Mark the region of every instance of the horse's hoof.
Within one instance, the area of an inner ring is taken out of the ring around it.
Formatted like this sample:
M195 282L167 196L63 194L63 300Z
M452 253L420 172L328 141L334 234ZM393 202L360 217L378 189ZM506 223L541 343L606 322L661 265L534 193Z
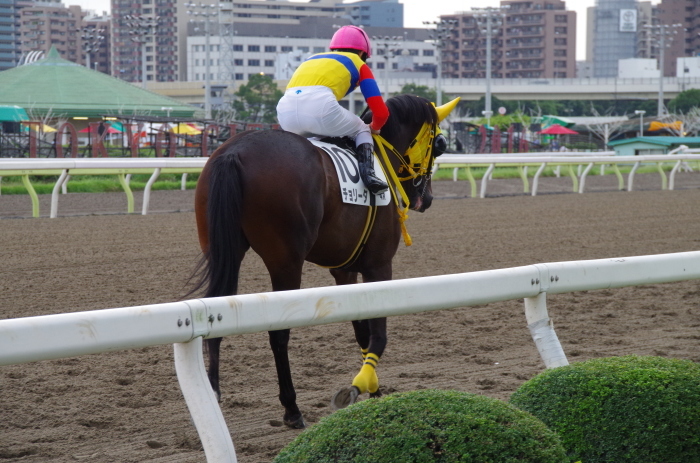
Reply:
M291 419L285 418L283 421L286 426L292 429L302 429L306 428L306 425L302 415L300 414L299 416Z
M360 394L360 392L358 388L354 386L350 386L341 389L332 396L331 402L331 406L334 411L342 409L356 402L357 399Z

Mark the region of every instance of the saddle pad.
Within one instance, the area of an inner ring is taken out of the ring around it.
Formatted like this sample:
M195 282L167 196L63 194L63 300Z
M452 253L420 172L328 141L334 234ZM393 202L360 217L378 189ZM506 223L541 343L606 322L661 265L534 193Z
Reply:
M372 193L366 188L360 177L358 163L351 149L345 149L333 144L320 141L316 139L309 139L314 145L320 148L329 155L334 164L340 185L341 196L344 203L370 206ZM387 189L385 192L375 196L374 205L379 206L384 206L390 204L391 200L390 193ZM373 159L376 176L386 182L386 176L378 163L375 155Z

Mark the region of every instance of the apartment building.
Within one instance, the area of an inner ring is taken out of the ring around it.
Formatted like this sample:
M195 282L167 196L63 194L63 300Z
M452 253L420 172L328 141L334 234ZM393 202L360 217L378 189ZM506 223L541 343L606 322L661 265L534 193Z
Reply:
M677 58L698 56L700 52L700 6L697 1L685 0L663 0L657 5L658 21L659 25L665 25L668 32L664 38L664 76L682 76L684 72L677 72ZM653 43L658 48L661 42L658 32L652 36Z
M567 10L563 0L501 0L501 11L491 15L491 75L495 78L570 78L575 76L576 70L575 52L576 48L576 12ZM442 48L442 76L453 78L486 78L487 40L485 22L489 20L477 11L441 16L442 21L455 21Z
M0 0L0 71L14 67L17 60L18 51L17 50L15 36L15 9L14 0Z
M19 52L23 54L33 51L42 51L47 54L51 47L55 47L61 57L80 64L84 64L81 47L82 9L78 6L66 7L62 5L50 6L37 4L22 7L17 10L19 18L17 33L20 40Z

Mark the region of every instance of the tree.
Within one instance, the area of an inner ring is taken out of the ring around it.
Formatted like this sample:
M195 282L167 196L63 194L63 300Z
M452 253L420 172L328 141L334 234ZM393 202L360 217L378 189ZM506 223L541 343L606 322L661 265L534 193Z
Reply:
M426 98L430 101L435 102L437 95L435 90L423 85L417 85L413 83L409 83L404 85L401 89L399 93L402 94L408 94Z
M256 74L251 76L247 84L241 85L235 94L237 98L233 103L233 107L236 112L238 117L249 122L255 122L274 123L276 120L276 106L278 102L283 95L283 92L279 90L271 77L266 75Z
M700 107L700 89L690 89L682 92L669 102L668 106L671 113L689 113L694 108Z
M608 143L610 139L618 134L623 132L624 128L623 127L627 120L618 120L620 121L606 122L584 123L590 132L603 141L604 145L604 149L608 149ZM593 105L591 105L591 112L595 118L599 118L603 117ZM610 116L613 108L611 108L605 116Z

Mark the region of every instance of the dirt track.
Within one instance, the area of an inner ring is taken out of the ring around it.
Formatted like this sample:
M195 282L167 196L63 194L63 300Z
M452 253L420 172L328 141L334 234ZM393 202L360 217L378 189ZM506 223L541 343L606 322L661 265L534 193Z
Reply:
M482 270L547 262L700 250L700 173L679 177L676 191L660 191L658 175L637 176L635 187L643 191L617 192L610 178L590 177L585 195L552 193L571 190L570 179L547 179L540 184L540 196L505 196L467 200L466 183L436 182L435 191L438 198L426 214L411 214L407 226L415 242L411 248L401 246L395 262L395 279ZM162 213L191 210L192 191L153 193L151 215L122 215L127 203L122 194L61 196L58 219L0 219L0 319L173 301L183 294L184 282L198 255L193 213ZM176 380L170 345L0 368L0 461L197 462L205 461ZM429 388L452 388L505 399L524 381L541 371L543 367L525 324L521 300L396 318L389 321L389 344L378 370L384 392ZM624 289L584 292L548 297L550 315L570 361L621 354L659 355L700 361L700 282L686 282ZM283 411L278 403L274 368L265 333L223 341L223 407L241 463L267 462L299 432L278 425ZM293 330L290 353L300 404L310 425L329 413L328 401L333 392L350 381L359 367L359 355L349 324ZM268 291L267 274L252 253L244 263L241 293ZM27 197L1 196L0 217L27 216L32 212ZM304 287L330 285L333 281L326 271L310 265L305 268ZM518 181L496 181L488 188L492 195L509 195L521 191ZM42 214L48 213L48 199L42 196Z

